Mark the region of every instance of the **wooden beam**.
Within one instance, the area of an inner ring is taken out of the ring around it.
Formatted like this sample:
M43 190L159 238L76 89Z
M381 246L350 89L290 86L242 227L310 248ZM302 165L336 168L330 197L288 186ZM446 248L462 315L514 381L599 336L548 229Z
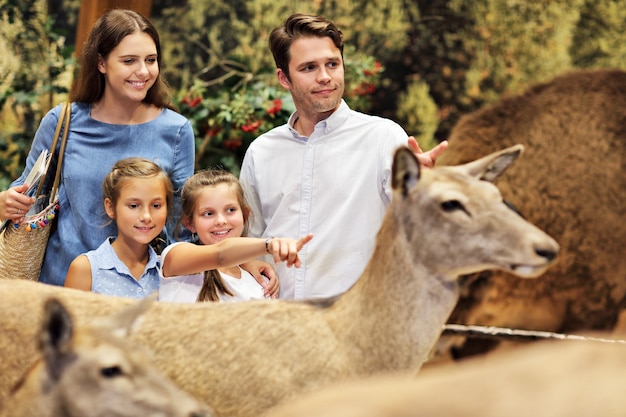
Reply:
M152 0L83 0L81 2L77 27L75 49L75 56L79 56L83 45L86 41L89 33L95 21L107 11L116 8L121 8L133 10L149 18L151 13L152 4Z

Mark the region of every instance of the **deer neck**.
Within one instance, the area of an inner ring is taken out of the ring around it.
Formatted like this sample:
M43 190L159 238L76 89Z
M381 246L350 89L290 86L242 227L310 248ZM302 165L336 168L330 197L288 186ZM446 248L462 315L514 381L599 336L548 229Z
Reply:
M370 262L354 287L341 297L337 307L342 310L340 314L344 317L350 317L360 321L359 325L354 325L346 335L353 344L359 345L364 352L364 361L374 361L391 371L396 370L418 369L425 360L439 337L442 327L446 322L458 300L458 285L455 278L440 275L427 266L432 264L432 260L424 260L420 248L413 247L400 236L405 236L404 231L384 225L379 234L376 247Z

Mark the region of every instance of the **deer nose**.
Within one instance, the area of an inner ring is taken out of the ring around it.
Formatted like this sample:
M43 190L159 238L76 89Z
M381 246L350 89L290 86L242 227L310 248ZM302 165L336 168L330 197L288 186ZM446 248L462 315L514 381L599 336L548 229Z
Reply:
M557 257L559 249L559 245L553 241L551 247L543 246L544 247L535 246L535 253L539 256L545 259L549 263L553 262Z
M537 249L536 251L537 255L538 255L546 259L550 262L551 262L555 259L556 259L557 254L555 251L542 249Z
M209 411L195 411L190 413L189 417L211 417L214 415Z

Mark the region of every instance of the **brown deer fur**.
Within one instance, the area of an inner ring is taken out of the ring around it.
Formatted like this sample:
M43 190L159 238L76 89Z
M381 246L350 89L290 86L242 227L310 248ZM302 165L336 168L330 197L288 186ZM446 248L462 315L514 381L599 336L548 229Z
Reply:
M507 350L499 350L489 354L422 370L416 378L412 375L377 376L330 386L281 405L263 415L263 417L427 417L445 416L454 417L587 417L591 416L620 417L624 415L624 393L626 389L626 344L577 341L552 341L536 343Z

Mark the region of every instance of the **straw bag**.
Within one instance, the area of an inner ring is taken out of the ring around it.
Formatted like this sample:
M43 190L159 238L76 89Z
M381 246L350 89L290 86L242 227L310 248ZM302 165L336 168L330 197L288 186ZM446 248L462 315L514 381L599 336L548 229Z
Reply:
M0 279L25 279L38 281L50 233L59 208L58 201L58 189L65 146L69 128L71 106L69 102L63 105L50 150L44 150L28 177L38 178L31 183L26 181L33 189L37 185L36 194L34 194L35 202L20 223L5 221L0 232ZM47 177L53 173L48 171L58 143L61 130L64 125L62 138L54 176L54 182L49 193L43 195L42 191Z

